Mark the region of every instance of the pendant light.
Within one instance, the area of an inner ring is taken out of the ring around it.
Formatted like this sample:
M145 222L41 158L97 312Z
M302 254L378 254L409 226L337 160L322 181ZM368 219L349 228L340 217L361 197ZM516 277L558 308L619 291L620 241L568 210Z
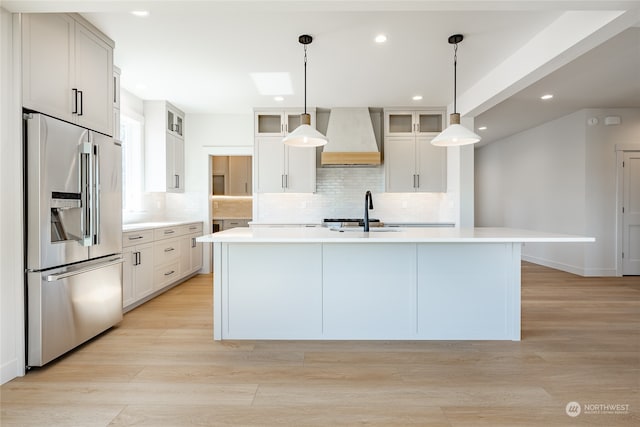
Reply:
M434 145L447 147L450 146L458 146L472 144L479 142L481 137L460 124L460 114L456 112L456 81L457 53L458 43L463 40L463 35L459 34L455 34L448 38L448 44L454 44L454 111L450 116L450 125L430 142Z
M284 138L283 141L286 145L297 147L314 147L326 145L328 141L326 137L319 132L310 125L310 116L306 110L306 80L307 58L307 45L311 43L313 39L311 35L302 35L297 39L304 47L304 113L300 117L300 126L298 127Z

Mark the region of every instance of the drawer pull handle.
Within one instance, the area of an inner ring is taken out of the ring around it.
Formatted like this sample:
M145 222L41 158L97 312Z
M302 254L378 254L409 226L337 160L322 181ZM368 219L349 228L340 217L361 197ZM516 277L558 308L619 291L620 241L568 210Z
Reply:
M171 271L164 274L164 276L169 276L175 273L175 270L171 270Z
M174 249L175 248L172 247L164 249L164 251L165 253L173 251Z
M188 230L194 230L198 228L199 227L193 226L192 226L188 228L190 229Z
M136 236L134 237L128 237L128 240L136 240L141 239L144 237L142 236Z
M173 230L165 230L164 232L165 236L167 234L172 234L176 232Z

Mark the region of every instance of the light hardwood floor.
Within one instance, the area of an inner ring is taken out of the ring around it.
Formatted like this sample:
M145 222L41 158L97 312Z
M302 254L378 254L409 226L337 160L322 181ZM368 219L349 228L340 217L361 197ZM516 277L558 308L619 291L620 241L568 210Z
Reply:
M522 266L522 342L437 341L423 342L362 341L326 342L296 341L212 341L212 276L201 274L129 313L120 325L53 363L1 386L1 426L114 426L135 425L154 426L229 425L418 425L451 426L592 425L597 426L640 425L640 277L610 278L584 278L526 263ZM629 405L626 414L585 414L586 404L608 404ZM573 400L581 404L582 413L574 418L567 415L564 407Z

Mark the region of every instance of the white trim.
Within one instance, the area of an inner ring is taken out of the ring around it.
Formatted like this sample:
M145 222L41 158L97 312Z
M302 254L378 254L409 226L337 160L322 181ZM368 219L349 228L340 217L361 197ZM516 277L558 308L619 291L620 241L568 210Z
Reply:
M0 234L5 245L0 251L0 280L2 284L2 296L7 298L13 308L7 313L2 313L0 321L7 324L3 331L6 335L0 337L1 343L13 347L2 354L6 359L0 361L0 383L4 383L14 378L25 374L24 275L23 248L23 196L24 192L22 180L23 171L22 152L22 104L21 93L22 89L21 70L21 27L19 14L11 15L2 8L2 26L6 23L12 27L5 32L11 34L2 42L3 57L9 60L3 65L2 76L2 87L11 89L5 92L7 96L3 98L0 110L2 125L2 156L0 160L3 180L0 189L4 203L0 213L2 220L0 224Z
M640 151L640 143L634 144L636 143L632 144L617 144L614 146L616 152L623 151Z
M611 269L601 268L597 269L593 268L583 268L576 266L563 263L559 263L551 260L536 257L528 255L522 254L522 260L528 262L559 270L585 277L611 277L616 276L616 269L610 268Z
M622 258L623 246L623 219L622 210L624 202L623 186L624 184L624 175L623 162L625 153L640 151L640 144L615 144L616 156L616 238L615 244L616 250L615 257L616 263L615 276L619 277L623 276L623 262Z
M618 150L619 146L616 144L616 198L615 235L615 243L614 243L616 250L614 255L616 267L616 276L621 277L623 274L623 263L622 259L623 245L623 218L622 211L624 200L623 190L624 176L623 162L625 151Z

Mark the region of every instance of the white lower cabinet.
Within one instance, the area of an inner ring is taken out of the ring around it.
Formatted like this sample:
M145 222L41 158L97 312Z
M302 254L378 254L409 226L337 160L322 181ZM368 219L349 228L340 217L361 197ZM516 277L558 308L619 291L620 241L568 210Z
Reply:
M180 248L181 252L180 263L180 271L182 275L189 275L199 270L202 266L202 243L196 242L196 238L202 235L203 228L202 223L184 225L182 232L183 235L180 239Z
M177 284L194 274L202 267L202 244L195 242L195 238L202 235L202 222L165 227L123 233L123 255L125 260L123 268L123 307L125 311L131 309Z
M346 339L356 336L362 339L380 339L385 337L396 336L409 339L415 335L416 331L415 319L416 315L415 294L416 266L415 245L389 243L372 245L356 243L352 244L339 243L337 244L324 244L322 252L323 268L322 276L323 280L322 298L323 314L323 334L334 339ZM368 268L368 266L384 266L384 268Z
M322 334L322 245L313 243L305 244L283 244L276 245L248 244L229 245L228 268L229 275L223 292L226 296L227 310L222 314L227 316L224 322L228 329L223 333L234 339L260 339L264 338L277 339L299 339L309 337L321 338Z
M154 266L153 259L153 243L148 243L129 247L123 249L123 255L124 259L123 268L123 307L126 307L147 296L153 292L153 270Z

